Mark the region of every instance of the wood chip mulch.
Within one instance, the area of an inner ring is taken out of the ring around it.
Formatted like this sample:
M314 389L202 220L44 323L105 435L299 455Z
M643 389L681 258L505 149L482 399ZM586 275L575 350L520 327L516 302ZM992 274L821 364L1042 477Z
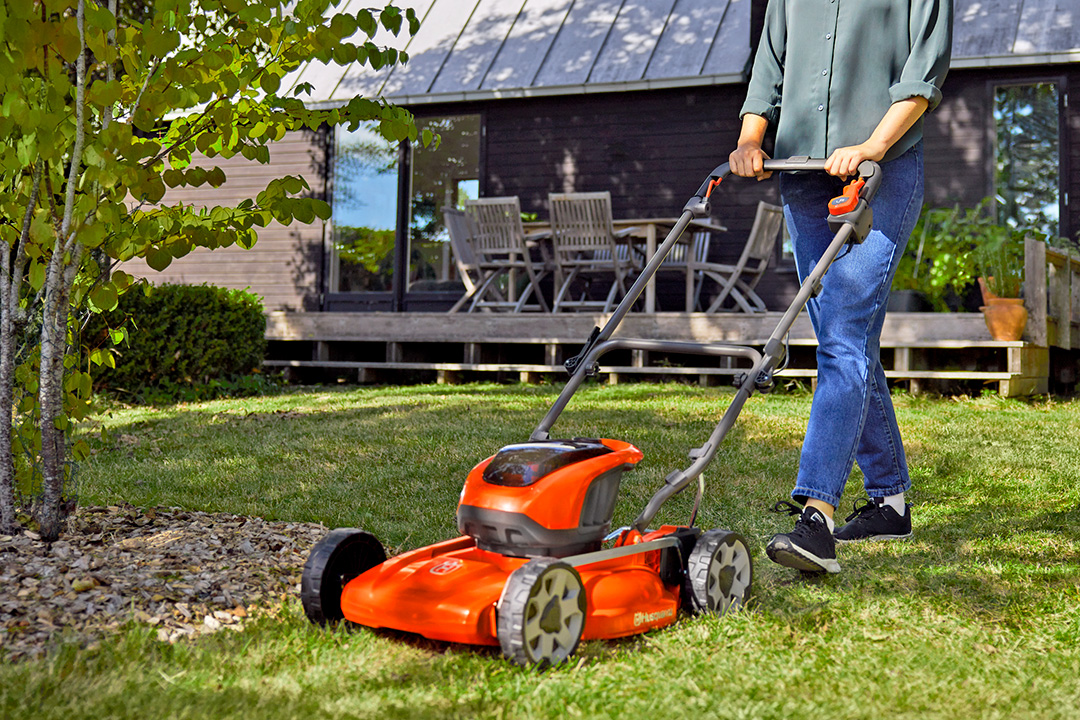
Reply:
M41 657L61 641L94 646L132 621L155 627L159 641L170 642L220 630L241 628L253 613L278 609L284 601L297 598L303 565L311 548L328 530L321 524L273 522L254 517L186 511L175 508L140 509L127 505L81 508L67 520L68 527L59 540L48 545L32 532L0 537L0 658L14 660Z

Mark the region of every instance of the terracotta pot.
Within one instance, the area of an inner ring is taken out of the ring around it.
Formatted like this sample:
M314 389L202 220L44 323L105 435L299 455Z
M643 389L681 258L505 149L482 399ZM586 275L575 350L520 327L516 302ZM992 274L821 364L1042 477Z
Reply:
M991 300L997 299L1000 297L993 293L988 287L987 283L983 277L979 277L977 280L982 296L984 305L988 305ZM992 280L993 276L989 278Z
M1018 298L991 298L980 308L983 313L986 325L993 339L1005 341L1016 341L1021 339L1028 319L1028 313L1023 304L1023 300Z

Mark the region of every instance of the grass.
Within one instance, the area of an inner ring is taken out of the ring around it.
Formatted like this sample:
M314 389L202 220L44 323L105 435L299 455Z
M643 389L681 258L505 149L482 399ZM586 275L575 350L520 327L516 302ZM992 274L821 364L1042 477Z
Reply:
M95 650L69 645L40 660L0 668L0 717L39 717L479 718L624 717L643 714L730 718L1075 718L1080 700L1080 402L1003 400L995 396L937 400L899 394L895 399L915 487L915 536L911 541L840 548L841 575L808 581L764 558L763 541L791 522L765 509L790 491L810 402L808 394L752 397L707 474L708 490L698 523L737 530L751 539L755 556L755 599L749 610L722 618L688 618L665 630L623 641L584 643L573 664L542 673L512 667L490 650L434 643L393 633L315 628L304 619L298 601L244 629L175 645L162 644L138 626ZM97 418L89 434L106 427L111 437L81 469L82 503L128 502L363 527L375 533L393 553L455 535L455 506L463 478L471 466L501 446L527 437L557 393L553 387L470 385L311 390L273 397L184 405L161 410L125 409ZM647 457L624 481L615 524L629 523L669 470L689 464L685 453L705 439L732 395L724 389L642 384L582 389L555 427L555 435L608 436L632 441ZM686 521L691 499L686 492L665 507L654 523ZM861 481L855 472L841 512L859 497Z

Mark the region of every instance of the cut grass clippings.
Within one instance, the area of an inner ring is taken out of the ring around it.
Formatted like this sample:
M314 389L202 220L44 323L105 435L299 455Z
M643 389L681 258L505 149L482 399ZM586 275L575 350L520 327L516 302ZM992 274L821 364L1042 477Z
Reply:
M1080 403L983 398L931 399L898 394L895 399L912 475L915 537L909 541L841 546L841 575L811 580L769 562L762 551L770 534L789 528L790 518L766 512L791 489L811 397L798 393L753 397L707 473L707 490L698 524L735 530L750 539L755 561L755 597L748 610L725 617L685 618L668 629L616 642L585 642L569 665L541 673L511 666L496 652L363 629L319 628L307 623L297 601L237 632L169 645L138 625L94 649L65 645L44 658L0 667L0 717L383 718L469 717L498 718L681 716L708 718L1075 718L1080 695ZM456 535L455 505L468 469L503 445L526 439L558 392L558 387L469 385L309 390L285 395L152 409L118 409L87 428L96 452L80 469L80 500L85 504L130 503L357 527L371 531L394 553ZM645 460L624 479L614 524L628 524L670 470L688 465L687 452L704 441L732 396L724 389L644 384L583 388L552 431L555 436L603 436L628 440L644 450ZM693 497L689 491L666 505L654 522L686 522ZM839 512L840 520L860 495L861 479L856 471Z

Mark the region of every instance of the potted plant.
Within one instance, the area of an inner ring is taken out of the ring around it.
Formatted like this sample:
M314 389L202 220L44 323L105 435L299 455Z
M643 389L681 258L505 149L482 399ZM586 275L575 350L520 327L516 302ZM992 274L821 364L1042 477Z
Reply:
M1021 296L1023 285L1024 253L1023 233L999 227L997 232L975 250L980 274L978 281L983 297L984 304L981 308L989 331L995 340L1020 340L1025 329L1028 315Z

